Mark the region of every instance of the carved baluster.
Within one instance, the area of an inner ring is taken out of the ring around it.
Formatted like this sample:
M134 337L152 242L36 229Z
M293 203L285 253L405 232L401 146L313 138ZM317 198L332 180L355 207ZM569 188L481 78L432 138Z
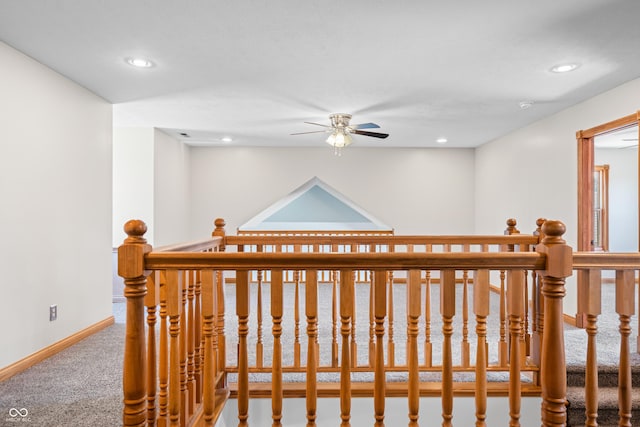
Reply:
M629 338L631 331L630 320L635 311L634 290L635 292L635 272L632 270L616 270L616 311L619 315L620 323L619 329L620 335L620 354L618 384L619 422L619 427L631 427L632 393L632 381L630 359L630 351Z
M159 303L159 291L158 272L154 272L148 277L147 286L147 294L145 297L145 304L147 308L147 331L148 335L147 356L147 426L156 426L156 400L157 378L156 335L155 337L156 313L156 308Z
M410 270L408 274L407 299L407 353L408 376L408 406L409 426L418 426L419 400L420 396L419 387L418 352L417 338L418 336L418 322L421 311L421 270Z
M219 295L217 291L219 284L218 282L221 276L218 271L214 271L213 276L213 290L214 294L213 309L213 321L212 325L213 329L213 333L211 337L211 353L213 360L211 367L212 377L205 377L209 381L213 382L214 394L218 388L222 389L226 389L227 386L226 381L226 375L224 371L220 369L219 360L219 347L217 329L218 306L223 303L218 299ZM203 352L203 367L205 362ZM204 338L203 340L203 348L204 346Z
M500 307L499 332L500 337L498 349L499 353L499 366L506 367L508 362L508 349L506 339L506 321L507 323L506 311L505 271L501 269L500 274L500 291L499 295Z
M201 272L201 281L202 317L203 321L202 330L204 343L202 348L203 372L204 381L202 388L203 417L206 426L213 426L214 418L216 374L216 361L214 344L215 334L215 330L216 298L217 294L214 281L216 274L211 270L205 270Z
M387 302L388 324L387 351L387 362L389 367L395 367L395 354L394 331L394 307L393 288L394 275L393 271L388 271L388 295ZM389 244L389 252L391 253L395 252L395 248L393 244Z
M248 324L250 310L249 285L248 271L236 271L236 314L238 318L238 411L239 426L247 426L249 402L248 358L247 337L249 329Z
M181 398L181 332L180 324L183 307L181 301L181 297L183 285L183 276L178 270L167 270L167 301L170 326L169 325L170 345L169 374L169 422L170 426L177 426L181 424L181 413L183 408Z
M305 309L307 320L307 338L308 342L307 357L306 380L306 397L307 419L307 427L315 426L317 407L317 380L316 376L318 357L317 347L318 327L318 293L317 280L318 274L317 270L306 270L305 293Z
M256 365L259 369L263 367L263 314L262 293L263 273L262 270L257 270L257 301L256 305L257 325L256 358ZM257 245L257 251L262 253L263 249L263 245Z
M185 335L186 343L187 361L186 394L188 413L189 416L193 414L195 407L195 363L194 359L195 349L195 309L194 305L195 291L195 271L188 271L187 273L189 277L187 295L187 308L188 308L186 321L187 325L186 336Z
M524 317L523 330L524 350L522 355L523 359L523 367L526 361L526 357L530 355L530 350L531 346L530 341L531 339L529 317L529 284L528 280L529 276L527 271L525 271L524 284L524 294L523 298L524 304ZM528 251L531 249L527 248L526 250Z
M225 324L225 302L224 279L224 275L222 269L216 272L217 312L216 319L216 337L218 350L217 353L217 367L219 371L224 372L226 368L226 347ZM224 228L226 224L223 218L218 218L214 221L215 227L211 237L220 237L223 239L221 244L218 249L219 252L224 252L226 248L225 241L225 237L226 233ZM226 387L226 375L223 379L223 386Z
M431 271L427 270L425 273L425 332L424 349L425 367L432 367L432 353L431 330ZM432 252L432 244L426 244L426 252L428 253Z
M527 271L523 269L522 284L522 291L520 295L522 302L518 305L522 307L522 312L519 319L519 328L520 332L518 336L519 350L519 361L521 369L525 367L527 363L528 345L528 338L526 321L528 308L527 275ZM528 252L528 249L526 245L518 245L519 251Z
M385 391L386 385L383 342L385 329L384 324L386 313L386 294L387 272L383 271L374 271L374 281L372 290L374 295L375 327L376 343L375 348L374 379L374 414L376 422L375 427L384 427L385 399Z
M552 426L566 426L566 367L564 341L563 299L565 294L565 278L572 274L572 250L561 237L565 231L565 225L559 221L545 221L542 227L545 238L536 247L536 251L546 255L546 269L540 273L542 277L542 293L544 300L544 332L542 345L541 366L542 410L542 423L543 427Z
M463 367L470 367L470 345L468 339L469 332L468 323L468 287L469 283L468 274L468 270L463 270L463 294L462 317L463 321L461 349L461 363ZM463 252L469 252L470 248L468 244L464 244L463 247Z
M475 395L476 411L476 427L486 427L487 393L487 365L488 361L487 352L487 318L490 313L490 291L489 270L477 270L474 275L474 290L473 294L474 302L474 312L476 316L476 332L478 339L477 343L476 362L475 373L476 371L476 391Z
M522 345L520 339L522 332L522 321L524 309L523 291L524 281L524 270L515 270L508 273L508 306L510 338L509 390L510 423L510 427L520 427L521 390L520 369Z
M544 304L541 291L542 285L541 278L537 271L532 271L532 292L533 314L533 319L531 352L531 360L536 366L540 366L541 356L541 348L544 317ZM538 236L538 242L541 242L544 236L542 234L542 226L546 220L540 217L536 222L537 228L533 233L534 236Z
M179 338L180 338L180 396L180 421L181 425L185 424L187 419L187 415L190 410L187 397L187 349L188 327L187 293L188 288L191 284L190 271L182 271L182 281L183 285L181 289L181 313L179 326L180 330Z
M216 330L216 338L218 349L216 355L218 372L224 372L226 368L226 348L225 315L226 306L224 285L225 283L223 271L219 270L215 272L216 276L216 297L217 301ZM226 388L226 373L223 378L223 382L222 386Z
M375 366L375 316L374 309L375 305L374 298L374 271L369 271L369 355L368 359L370 368ZM377 247L374 243L369 246L369 252L374 253L378 252Z
M578 292L578 312L586 314L586 330L588 338L587 349L587 356L585 371L585 413L586 417L585 426L590 427L597 427L598 409L598 373L597 350L597 319L601 312L601 270L586 270L583 274L584 280L577 284L581 287Z
M165 427L168 422L168 371L169 373L168 362L169 353L168 344L168 326L167 293L167 285L166 272L161 270L159 279L160 279L159 293L160 299L160 326L159 330L160 334L159 339L159 369L158 373L159 389L158 397L159 403L159 408L158 427Z
M282 347L281 343L283 306L283 270L271 270L271 313L273 324L272 328L273 340L272 371L272 412L273 426L280 426L282 417L282 402L283 396L282 373Z
M126 299L126 324L123 372L123 392L124 396L123 421L123 426L143 426L146 421L146 367L144 360L146 349L146 342L144 334L144 298L146 294L146 273L144 269L144 255L151 251L151 246L147 244L143 236L147 229L143 221L131 220L124 225L124 230L128 236L118 250L118 273L124 280L124 295Z
M202 284L201 279L201 271L196 271L196 277L194 293L195 295L194 318L194 340L195 344L194 359L195 364L194 369L195 389L196 403L201 403L202 399L202 350L203 340L202 333L201 288Z
M342 343L340 381L341 385L340 396L341 427L350 427L351 398L350 361L351 361L349 340L351 333L351 321L353 313L354 297L354 282L353 271L349 270L340 270L340 306L341 328Z
M506 341L510 339L510 332L509 317L507 311L507 298L505 284L505 271L500 271L500 332L499 355L499 365L503 367L507 366L510 357L509 350L510 343ZM520 233L516 226L516 221L513 217L506 220L507 227L504 232L504 235L511 235ZM514 245L510 244L502 248L503 251L514 252Z
M360 274L360 270L352 272L354 276L354 287L353 289L354 295L352 303L353 306L351 312L351 339L350 344L351 366L357 367L357 344L356 329L357 309L356 305L357 297L357 283L355 279ZM358 251L358 247L355 245L351 245L350 253L354 253Z
M338 277L338 271L332 271L332 352L331 367L338 367L338 341L337 337L338 333L338 306L339 306L337 297ZM338 252L338 247L335 243L332 247L332 252Z
M299 368L300 366L300 355L301 351L300 336L300 297L299 293L300 283L300 271L296 269L293 273L294 277L294 284L295 288L294 293L294 367Z
M440 284L440 311L443 322L442 330L443 334L442 363L442 407L443 427L451 427L453 414L453 378L452 355L452 348L451 337L453 333L453 328L452 324L455 313L455 270L443 270L440 273L441 286Z

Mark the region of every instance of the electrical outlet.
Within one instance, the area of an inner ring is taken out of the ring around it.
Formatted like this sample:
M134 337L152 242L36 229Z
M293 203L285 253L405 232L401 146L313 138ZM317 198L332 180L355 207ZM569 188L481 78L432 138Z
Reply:
M50 317L50 321L54 321L57 320L57 305L52 305L51 304L49 313Z

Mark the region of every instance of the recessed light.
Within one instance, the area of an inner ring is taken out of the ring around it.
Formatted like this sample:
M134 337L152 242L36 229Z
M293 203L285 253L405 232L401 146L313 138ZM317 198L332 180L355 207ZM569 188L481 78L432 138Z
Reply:
M440 138L439 138L435 141L439 144L444 144L448 142L447 138L442 137Z
M533 106L533 101L520 101L519 103L519 107L522 109L527 109Z
M568 63L566 64L559 64L551 68L550 71L556 73L564 73L572 71L578 68L579 66L578 64L574 63Z
M229 143L233 141L234 140L230 137L226 136L221 139L222 142Z
M150 68L154 66L153 62L147 59L139 57L130 57L125 59L128 64L137 68Z

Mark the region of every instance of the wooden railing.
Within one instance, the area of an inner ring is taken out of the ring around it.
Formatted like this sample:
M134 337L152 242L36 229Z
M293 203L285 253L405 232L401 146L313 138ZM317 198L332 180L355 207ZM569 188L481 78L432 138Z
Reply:
M147 227L142 221L130 220L123 226L128 236L118 250L118 274L124 278L124 295L126 299L126 333L123 369L123 387L124 397L123 426L144 426L189 425L192 419L201 419L206 425L212 425L216 416L216 396L218 412L228 395L224 381L224 340L219 342L217 320L225 318L217 303L223 294L220 272L196 269L150 269L145 258L152 250L143 237ZM222 232L223 222L217 221L219 227L208 240L159 248L152 253L173 253L177 254L214 253L224 250Z
M451 425L454 394L475 395L477 426L485 425L487 396L493 393L508 395L510 425L519 425L521 395L542 393L542 425L562 425L566 417L562 297L565 277L571 274L571 249L563 242L564 225L550 220L543 225L544 239L539 243L537 237L514 234L502 236L367 236L307 237L289 237L281 242L226 236L190 245L152 250L143 237L146 228L141 221L131 221L124 226L129 237L119 249L119 274L124 277L127 306L127 322L123 379L124 397L123 425L130 426L153 425L213 425L230 392L237 397L239 425L248 425L249 396L269 395L272 400L274 426L281 423L284 396L306 396L308 425L314 425L318 396L339 395L341 425L350 426L352 396L373 395L375 425L384 425L385 396L407 395L410 425L417 425L420 395L441 396L443 425ZM487 320L500 315L500 329L493 358L489 352ZM540 289L539 310L532 310L533 321L527 322L527 290L531 287L533 295ZM491 315L491 285L497 280L501 310ZM356 336L358 313L367 313L366 333ZM398 295L405 299L402 327L398 328ZM469 338L469 306L476 318L476 334ZM234 282L234 298L225 297L224 279ZM300 341L299 318L303 310L307 321L306 333ZM270 374L268 386L255 382L253 377L262 373ZM271 334L264 334L263 314L270 313ZM294 337L292 350L282 340L292 327ZM294 302L284 301L287 288L293 286ZM217 221L214 235L223 236L223 221ZM302 372L304 380L288 380L285 376ZM361 292L368 294L364 305L355 304ZM489 377L505 372L506 381L494 381ZM268 304L262 304L262 287L268 290ZM292 326L285 322L290 308L294 310ZM235 317L225 307L225 301L235 306ZM453 351L461 353L460 363L454 363ZM327 334L322 322L332 317ZM235 246L245 252L223 252ZM433 334L436 320L442 334ZM397 375L400 381L387 380L387 375ZM330 301L324 306L321 298L325 293ZM332 249L326 253L319 250L324 244ZM526 324L533 325L529 341ZM460 331L459 346L452 342ZM474 381L457 378L470 374ZM251 310L254 299L260 308ZM271 352L265 351L266 336ZM313 251L301 250L307 243ZM273 244L276 251L263 250ZM437 306L441 316L432 315ZM237 342L233 352L230 338ZM253 244L256 252L245 251ZM284 246L301 249L285 251ZM397 355L401 347L407 355ZM160 322L155 318L159 306ZM454 323L461 317L461 327Z
M578 298L578 314L584 316L586 321L587 347L585 374L585 404L586 426L597 426L598 410L598 366L596 340L598 329L598 316L602 314L602 272L613 272L615 287L615 307L610 307L619 315L619 327L620 341L618 371L618 390L619 426L631 427L632 395L632 388L629 338L631 334L631 316L635 314L636 288L636 274L640 267L640 253L610 253L578 252L573 255L573 267L580 275ZM639 338L637 351L640 352L640 340Z

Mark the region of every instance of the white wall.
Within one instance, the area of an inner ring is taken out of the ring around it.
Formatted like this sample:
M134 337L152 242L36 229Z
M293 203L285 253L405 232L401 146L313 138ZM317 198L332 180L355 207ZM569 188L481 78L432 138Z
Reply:
M0 120L2 131L0 142L0 233L2 240L0 266L3 276L0 282L0 335L2 339L0 367L4 367L106 318L111 315L111 171L112 106L107 102L6 45L0 42ZM49 308L51 304L58 304L58 321L49 322Z
M154 135L154 168L155 172L154 193L154 246L166 245L189 240L189 224L188 217L190 197L189 147L160 131L155 130Z
M151 245L154 239L154 128L113 128L113 234L112 243L114 248L121 245L126 236L123 230L124 223L131 219L142 219L147 225L148 229L144 236Z
M640 109L640 78L621 86L482 146L476 150L475 176L476 180L475 231L480 234L493 232L497 228L505 226L501 218L516 217L521 232L530 232L535 229L535 222L538 217L562 220L568 228L564 239L575 248L577 240L577 152L576 131L590 128L633 113ZM565 312L571 314L576 312L575 288L568 286L568 293L565 299Z
M160 246L188 240L188 217L190 194L189 147L155 128L114 128L113 149L113 168L114 172L113 187L113 248L121 245L126 236L122 227L129 219L142 219L148 227L145 237L150 245Z
M227 233L236 234L236 228L316 175L319 178L380 220L394 228L397 234L448 234L473 232L474 168L474 152L470 149L359 149L353 146L344 150L341 157L334 156L331 148L255 148L229 147L217 148L191 147L191 180L192 198L191 207L192 239L204 238L212 234L214 218L221 217L227 221ZM501 232L502 226L493 231Z
M609 174L609 252L634 252L638 250L638 155L637 146L633 148L617 149L596 149L594 155L595 163L599 165L606 164L610 165Z

